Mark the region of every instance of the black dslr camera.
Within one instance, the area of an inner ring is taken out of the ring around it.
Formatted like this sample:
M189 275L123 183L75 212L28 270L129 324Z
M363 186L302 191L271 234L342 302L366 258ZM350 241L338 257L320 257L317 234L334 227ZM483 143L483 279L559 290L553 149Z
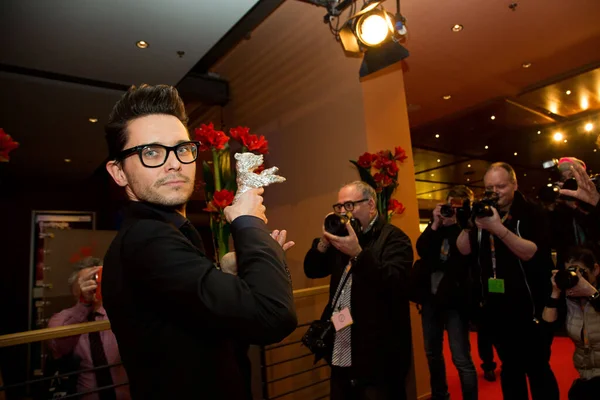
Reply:
M492 207L497 209L499 197L497 193L490 191L486 191L483 197L479 200L474 202L471 208L471 213L473 218L493 216L493 212Z
M342 237L350 235L349 234L345 224L349 221L356 234L359 235L362 231L362 227L360 221L355 218L349 213L345 215L335 214L331 214L326 217L324 223L324 227L327 232L333 235Z
M574 287L578 284L579 280L577 273L578 269L584 279L588 280L587 272L576 267L569 267L564 270L561 270L556 273L554 279L557 287L562 291L570 289Z

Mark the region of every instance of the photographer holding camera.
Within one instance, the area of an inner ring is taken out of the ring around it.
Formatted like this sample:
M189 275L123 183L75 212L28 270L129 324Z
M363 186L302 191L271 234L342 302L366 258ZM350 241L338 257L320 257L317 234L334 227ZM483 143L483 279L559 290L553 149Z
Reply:
M556 249L557 255L557 269L564 270L565 259L569 248L588 242L597 242L600 238L600 224L597 218L591 218L590 212L592 211L590 206L571 196L567 196L555 191L553 201L549 206L549 214L551 223L552 239L552 248ZM560 174L559 181L555 189L560 187L566 190L577 189L578 185L574 173L574 165L585 173L586 166L584 162L574 157L564 157L559 160L555 159L544 164L550 163L553 169Z
M470 257L463 256L456 247L456 241L461 231L456 219L456 210L463 205L465 200L473 201L473 192L465 186L457 186L448 192L447 203L437 205L433 212L432 220L417 241L416 246L420 259L413 267L422 269L417 289L420 293L422 322L425 350L429 366L432 400L449 399L443 351L444 330L448 330L448 339L452 355L452 360L458 371L461 383L463 399L478 399L477 375L470 352L469 329L469 315L472 308L470 295L472 288L470 276L472 267Z
M552 293L543 312L543 319L551 323L558 320L558 308L564 309L566 305L566 328L568 335L575 344L574 365L581 377L574 381L569 393L569 400L588 400L597 399L600 392L600 294L597 289L600 267L594 254L590 249L580 246L573 249L567 258L566 270L554 271L551 280L553 288ZM567 297L562 297L563 292Z
M500 162L490 165L484 177L486 192L493 192L495 196L486 196L495 200L473 203L474 228L469 230L461 220L461 225L467 229L462 231L457 241L458 250L464 255L473 254L479 266L482 301L481 323L491 335L491 339L502 363L501 376L502 393L505 399L515 400L528 399L527 377L533 399L558 400L559 396L557 382L549 364L552 333L548 325L540 322L543 307L550 292L549 280L553 266L550 250L547 223L541 210L525 200L518 188L515 172L509 164Z
M343 186L338 194L338 203L333 206L334 213L327 216L321 237L314 240L304 260L304 270L307 277L315 279L331 276L329 305L324 310L321 321L332 320L335 330L331 344L326 350L325 358L331 366L330 399L335 400L359 398L388 399L406 399L405 382L411 363L411 334L408 292L408 272L412 266L413 254L410 239L398 228L386 222L386 216L378 215L376 191L365 182L357 181Z

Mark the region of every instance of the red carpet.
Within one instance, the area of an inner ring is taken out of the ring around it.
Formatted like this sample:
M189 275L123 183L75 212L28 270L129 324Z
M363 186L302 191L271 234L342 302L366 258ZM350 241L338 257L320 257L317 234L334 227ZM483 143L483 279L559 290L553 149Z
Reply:
M570 339L565 337L555 337L552 346L551 367L558 381L561 399L567 400L568 391L573 381L579 376L573 366L572 357L574 350L574 346ZM480 367L481 361L478 354L476 333L471 332L471 347L473 359L479 376L479 398L482 400L502 400L502 396L499 377L500 371L500 363L497 355L494 357L499 369L496 370L497 378L496 382L489 382L483 379L483 373ZM446 365L449 390L452 400L458 400L462 398L458 373L451 360L451 354L446 334L444 342L444 354Z

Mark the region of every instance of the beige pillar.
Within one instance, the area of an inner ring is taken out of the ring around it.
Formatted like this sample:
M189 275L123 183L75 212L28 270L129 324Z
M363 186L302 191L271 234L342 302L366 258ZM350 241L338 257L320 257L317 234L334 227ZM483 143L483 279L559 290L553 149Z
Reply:
M412 149L403 76L402 65L398 63L365 78L361 82L362 88L368 152L375 152L388 149L393 151L395 147L400 146L406 150L407 160L400 166L398 175L399 185L394 196L397 200L403 203L406 209L402 215L393 217L392 223L400 228L410 237L414 248L419 234L419 213L415 182ZM428 368L424 351L421 319L413 303L411 306L411 313L413 348L413 367L409 376L408 391L409 399L425 399L430 393Z

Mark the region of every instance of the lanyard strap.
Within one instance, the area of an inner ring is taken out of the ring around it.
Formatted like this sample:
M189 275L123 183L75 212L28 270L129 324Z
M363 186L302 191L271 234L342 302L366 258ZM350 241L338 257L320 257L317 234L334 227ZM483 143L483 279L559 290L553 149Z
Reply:
M490 238L490 243L491 257L493 273L493 279L497 279L497 268L495 250L495 244L494 237L490 232L489 240ZM508 213L501 219L501 223L504 224L504 223L508 217L509 213Z

